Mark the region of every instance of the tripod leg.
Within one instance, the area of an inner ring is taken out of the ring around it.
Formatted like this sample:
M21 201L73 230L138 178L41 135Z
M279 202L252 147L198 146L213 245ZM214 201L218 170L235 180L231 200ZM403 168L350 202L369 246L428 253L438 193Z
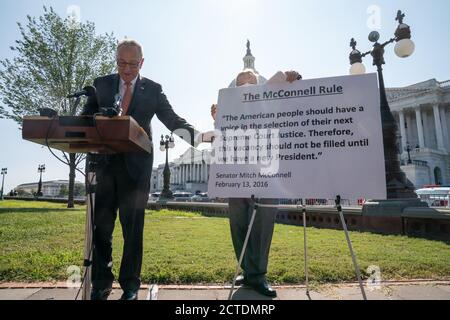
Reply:
M249 239L250 234L252 229L256 214L257 209L257 205L255 203L253 195L252 197L252 214L243 246L236 268L236 272L235 273L230 291L228 298L228 300L231 300L235 285L237 276L238 276L240 267L242 263L245 253Z
M307 207L303 206L302 211L303 216L304 242L304 250L305 276L306 292L308 296L309 293L309 286L308 271L308 267L307 248L307 244L306 225L306 208Z
M83 281L82 300L90 300L91 292L92 266L93 232L93 225L95 202L95 190L96 180L95 171L91 171L90 164L88 164L88 170L86 187L87 193L86 217L85 230L85 240L84 244L85 248L84 253L84 259L85 273Z
M353 250L351 241L349 236L347 227L344 216L343 217L342 209L340 205L338 205L338 210L340 218L345 234L347 242L352 259L355 270L356 275L358 280L362 295L364 300L367 300L366 294L364 288L361 278L360 270Z

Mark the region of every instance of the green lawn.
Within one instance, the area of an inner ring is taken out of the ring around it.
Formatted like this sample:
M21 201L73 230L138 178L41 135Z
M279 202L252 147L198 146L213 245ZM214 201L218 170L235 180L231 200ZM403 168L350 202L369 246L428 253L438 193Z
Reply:
M0 205L0 281L43 281L67 279L66 269L71 265L81 265L83 257L84 223L85 217L84 206L78 206L74 209L66 209L65 205L40 202L2 201ZM144 243L144 252L142 276L144 283L222 283L229 282L235 270L235 260L230 238L228 219L222 218L204 217L200 214L169 210L153 211L146 212ZM350 236L363 273L371 265L380 266L382 279L450 279L450 244L445 242L399 236L391 236L368 233L351 232ZM308 245L310 269L310 279L316 283L348 281L355 281L355 276L343 231L308 228ZM268 279L274 283L304 283L303 238L303 227L276 224L270 256ZM117 275L122 248L120 224L117 220L114 238L114 250L115 272Z

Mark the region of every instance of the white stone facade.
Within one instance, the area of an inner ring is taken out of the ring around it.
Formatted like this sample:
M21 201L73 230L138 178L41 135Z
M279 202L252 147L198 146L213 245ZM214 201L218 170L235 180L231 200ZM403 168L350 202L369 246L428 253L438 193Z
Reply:
M198 150L191 147L180 157L169 163L169 168L171 173L170 178L170 189L173 191L185 191L194 193L199 192L207 192L207 185L209 177L210 159L210 150ZM160 164L157 168L153 168L151 184L151 192L163 191L163 171L166 164Z
M401 169L405 172L409 180L418 188L428 185L450 185L450 81L439 82L434 79L401 88L387 88L387 94L390 108L398 124L399 144L399 150L401 155L402 165ZM407 144L411 147L410 156L412 163L408 164Z
M48 197L56 197L60 196L61 190L63 186L68 190L69 184L69 180L57 180L55 181L46 181L42 182L42 192L43 196ZM35 183L30 183L22 184L18 186L13 190L17 191L21 191L31 195L38 191L38 182L33 182ZM79 186L84 186L84 184L76 181L75 184Z

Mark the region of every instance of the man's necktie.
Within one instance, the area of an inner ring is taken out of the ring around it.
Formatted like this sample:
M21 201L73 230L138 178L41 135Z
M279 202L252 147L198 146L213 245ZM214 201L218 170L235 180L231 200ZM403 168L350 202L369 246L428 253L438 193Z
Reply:
M126 82L125 84L126 88L122 101L122 115L127 115L128 109L131 102L132 97L131 88L131 82Z

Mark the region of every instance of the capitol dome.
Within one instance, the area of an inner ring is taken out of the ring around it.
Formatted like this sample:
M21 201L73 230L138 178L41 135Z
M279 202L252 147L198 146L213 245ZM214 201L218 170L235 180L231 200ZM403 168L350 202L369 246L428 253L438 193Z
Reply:
M256 58L252 55L250 47L250 42L251 41L247 40L247 50L246 54L243 59L244 63L244 67L243 70L250 69L258 76L258 84L264 84L267 80L266 78L262 76L256 71L254 63ZM234 78L228 87L231 88L236 87L236 78Z

